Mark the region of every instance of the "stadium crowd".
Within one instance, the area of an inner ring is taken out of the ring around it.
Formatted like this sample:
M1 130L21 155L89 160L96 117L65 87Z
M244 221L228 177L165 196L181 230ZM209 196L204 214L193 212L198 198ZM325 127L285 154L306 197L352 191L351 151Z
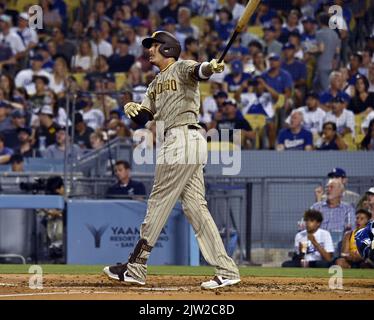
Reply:
M148 52L140 45L143 38L161 29L171 32L181 42L183 50L180 59L209 60L218 56L223 48L244 8L246 1L118 0L94 1L40 0L39 4L43 10L43 29L30 28L28 10L33 1L17 1L0 1L0 164L9 163L12 154L20 154L26 157L60 158L64 156L66 133L71 134L74 127L72 156L76 157L88 150L102 147L106 139L118 137L131 138L138 125L123 116L122 106L129 101L141 102L148 85L158 72L148 61ZM359 0L349 1L300 0L284 1L263 0L248 27L236 40L225 58L226 69L223 73L212 76L209 82L201 83L201 106L199 121L204 129L240 129L242 133L241 146L247 149L304 150L374 150L374 10L372 1ZM343 16L329 15L328 11L331 5L341 5ZM68 124L71 131L61 130Z

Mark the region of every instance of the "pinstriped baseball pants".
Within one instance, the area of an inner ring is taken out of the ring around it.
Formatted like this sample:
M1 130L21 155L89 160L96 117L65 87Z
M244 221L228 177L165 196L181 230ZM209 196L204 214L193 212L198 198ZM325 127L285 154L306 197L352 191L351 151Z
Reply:
M148 245L154 246L177 200L181 199L183 209L186 216L193 228L201 251L206 261L215 268L216 275L222 276L233 279L239 278L239 272L235 263L227 254L216 225L208 209L205 197L205 189L203 177L203 168L207 160L207 142L199 131L189 129L185 126L169 129L157 157L154 184L148 201L147 212L140 231L140 236L147 240ZM145 281L147 272L147 265L135 263L128 263L128 271L134 278ZM139 257L148 259L150 253L144 250Z

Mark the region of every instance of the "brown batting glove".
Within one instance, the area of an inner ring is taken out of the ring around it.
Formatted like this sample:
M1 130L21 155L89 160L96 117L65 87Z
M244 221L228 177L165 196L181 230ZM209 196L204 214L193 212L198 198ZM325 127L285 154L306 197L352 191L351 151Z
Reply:
M137 103L133 102L128 102L124 107L124 111L127 117L132 118L130 117L134 117L138 115L141 109L141 105Z
M224 71L224 63L223 61L219 63L216 59L213 59L209 62L209 66L212 72L215 73L220 73Z

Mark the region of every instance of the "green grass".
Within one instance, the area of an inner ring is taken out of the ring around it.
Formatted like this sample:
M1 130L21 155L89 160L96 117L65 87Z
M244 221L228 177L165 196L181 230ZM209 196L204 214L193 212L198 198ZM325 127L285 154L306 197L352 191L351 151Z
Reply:
M331 277L327 269L276 268L262 267L241 267L240 270L241 276L266 277L284 277L307 278L327 278ZM156 275L210 275L214 274L214 270L212 267L204 266L195 267L185 266L149 266L148 270L149 274ZM101 274L103 266L99 265L88 266L82 265L42 265L44 274ZM366 269L355 269L351 270L344 270L343 273L344 278L365 279L374 279L374 270ZM0 266L0 274L27 274L29 269L30 265L14 265L4 264Z

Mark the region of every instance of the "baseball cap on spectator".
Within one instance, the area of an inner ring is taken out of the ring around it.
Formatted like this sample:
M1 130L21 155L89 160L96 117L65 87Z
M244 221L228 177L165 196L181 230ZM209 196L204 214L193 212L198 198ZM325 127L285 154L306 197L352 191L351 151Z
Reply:
M43 61L44 59L42 55L38 54L36 55L34 55L34 56L30 58L30 60L35 61Z
M123 37L119 39L118 42L120 44L125 44L130 45L131 44L129 40L125 37Z
M49 80L48 77L41 75L34 75L32 79L33 82L36 82L38 79L43 81L45 85L48 85L49 84Z
M331 172L329 172L327 176L330 178L345 178L346 176L346 172L342 168L336 167L337 168L333 168Z
M226 7L223 7L219 9L216 11L219 15L220 12L224 12L227 13L228 17L229 15L228 19L231 20L233 19L233 15L231 11Z
M218 91L215 95L214 93L214 98L228 98L228 94L224 91Z
M319 100L319 96L317 92L311 91L310 91L306 93L306 99L310 97L314 98L318 100Z
M28 21L29 20L29 16L28 13L24 12L23 12L21 13L20 13L18 17L20 18L18 19L22 19Z
M268 31L275 32L276 31L274 27L275 26L269 25L267 26L266 26L263 28L264 32Z
M228 99L224 101L223 106L230 105L235 106L233 107L237 107L237 102L233 99Z
M16 109L11 112L11 117L14 118L21 118L26 116L24 111L19 109Z
M0 16L0 21L8 23L11 23L12 21L12 20L11 16L3 14L3 15Z
M280 60L280 57L277 53L273 52L269 54L268 57L269 60Z
M301 21L303 23L316 23L316 21L313 17L309 16L304 16Z
M263 50L263 46L260 42L256 40L252 40L248 45L248 47L252 47L252 46L256 47L260 50L262 51Z
M53 114L53 110L51 106L49 105L45 105L40 109L39 114L43 114L53 116L54 112Z
M239 60L235 60L231 62L231 71L236 74L242 73L243 71L243 63Z
M334 103L344 103L348 102L343 96L339 95L338 95L334 98L333 98L331 102Z
M0 107L4 107L5 108L9 107L9 104L5 103L7 102L1 101L0 102Z
M172 17L169 16L164 19L162 24L165 25L173 24L174 25L176 24L176 20Z
M369 194L374 195L374 187L369 188L366 192L366 194Z
M301 35L298 30L294 30L290 32L288 36L289 37L294 36L298 38L301 38Z
M75 125L80 123L84 122L83 115L81 113L77 112L78 113L75 113L74 119L74 123Z
M288 42L284 44L282 50L293 49L295 49L295 46L291 43Z
M28 134L29 135L31 135L32 131L30 127L21 127L17 129L17 133L24 132Z

